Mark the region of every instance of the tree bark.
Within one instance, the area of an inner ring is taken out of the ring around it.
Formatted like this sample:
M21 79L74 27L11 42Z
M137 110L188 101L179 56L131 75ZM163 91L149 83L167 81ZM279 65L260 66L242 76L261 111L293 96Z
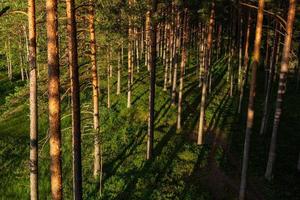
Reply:
M251 15L249 11L248 16L247 27L246 38L245 45L244 62L244 67L242 77L242 82L240 91L239 102L238 111L239 115L241 113L243 100L244 94L245 85L247 78L248 74L249 58L249 42L251 26Z
M179 85L178 102L177 121L177 130L180 130L182 125L181 119L182 115L182 103L183 89L184 75L184 71L186 66L187 58L187 50L188 34L188 30L187 26L188 20L188 11L186 7L184 10L183 35L182 42L183 40L181 57L180 72L180 81Z
M197 144L199 145L203 144L204 125L205 111L206 102L207 94L208 74L209 67L210 61L210 57L212 45L212 40L213 30L215 22L215 2L216 1L212 0L211 5L211 10L209 23L207 39L207 47L206 49L207 53L205 59L205 65L203 74L204 78L202 86L202 93L200 107L200 115L199 122L198 133Z
M117 95L120 95L121 87L121 53L122 52L118 53L118 65L117 80Z
M287 79L289 62L290 52L292 40L293 29L295 17L296 4L296 0L289 0L290 4L288 14L287 16L286 33L283 51L280 70L279 79L279 84L277 93L276 106L274 118L273 128L270 147L267 167L265 175L266 179L270 180L272 176L273 168L275 162L276 152L277 135L280 122L280 120L282 112L282 106L284 98L286 91Z
M154 131L154 121L155 91L156 71L156 30L157 26L156 25L157 0L151 0L150 22L150 47L151 51L149 63L150 71L150 84L149 105L149 115L148 128L147 149L147 154L146 159L149 160L153 158L153 151Z
M35 5L35 0L28 0L28 20L29 42L29 57L30 79L30 136L30 196L31 200L39 200L38 185L38 123L37 92L37 83L36 60L36 28ZM22 66L22 79L24 79L23 70Z
M270 60L270 63L268 75L266 90L266 94L265 98L264 103L263 115L261 124L260 133L261 135L265 133L266 130L268 125L269 111L269 105L271 96L273 79L275 64L276 66L276 55L278 46L279 38L280 36L278 30L277 32L278 26L277 28L278 24L276 24L275 31L275 38L272 53Z
M90 43L90 48L91 52L90 55L91 63L92 87L93 99L92 97L93 105L93 126L95 135L94 138L94 175L95 179L101 178L102 174L101 163L101 144L100 137L99 110L99 85L98 80L97 61L96 56L97 50L96 46L95 27L94 23L95 19L95 4L94 0L89 1L92 6L90 6L89 11L89 21ZM101 184L101 179L100 181L100 186Z
M77 38L76 20L75 13L75 0L66 0L67 21L68 43L68 53L69 65L71 84L71 92L72 114L72 143L73 165L73 199L78 200L82 200L82 177L81 148L81 129L80 122L81 124L80 115L80 88L78 66Z
M132 57L133 52L132 47L133 49L132 42L132 38L133 34L131 18L129 15L129 19L128 36L128 81L127 88L128 86L127 101L127 108L130 108L131 106L131 93L132 79L133 63L133 59L132 61L133 55ZM132 2L133 4L132 0L128 0L128 3L131 8Z
M246 187L247 175L248 165L249 155L250 143L250 139L252 132L254 117L254 104L256 89L256 79L257 67L259 63L260 57L261 38L262 36L263 14L264 4L264 0L259 0L259 5L258 7L257 20L255 38L253 57L252 70L252 77L250 86L250 90L248 106L247 117L247 121L245 137L244 149L243 156L242 171L240 187L239 196L239 200L244 200L246 195Z
M177 73L179 56L180 42L181 41L180 38L181 35L180 30L180 13L181 12L177 11L176 22L176 30L175 28L176 36L175 34L176 39L174 51L174 67L173 74L172 91L172 96L171 101L172 105L175 105L176 101L176 97L177 79Z
M61 150L61 138L60 115L60 96L59 63L59 48L58 37L57 4L57 0L46 0L47 26L47 32L48 64L48 77L49 113L49 123L50 145L50 149L51 165L50 169L51 173L51 189L52 199L56 200L60 200L63 198L62 189L62 173Z

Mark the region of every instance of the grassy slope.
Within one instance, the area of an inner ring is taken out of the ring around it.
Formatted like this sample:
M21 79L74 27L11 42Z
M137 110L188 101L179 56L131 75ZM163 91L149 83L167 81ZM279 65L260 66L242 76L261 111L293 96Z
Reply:
M223 77L224 62L220 62L216 67L214 72L217 78L214 83L213 98L208 99L207 120L207 142L211 144L200 147L194 144L198 124L200 95L194 67L190 66L186 71L183 112L183 128L181 132L176 132L176 107L171 107L169 95L162 90L162 68L158 70L158 82L156 103L155 130L155 160L151 162L145 162L146 144L148 96L148 85L147 72L143 70L135 79L133 90L133 106L130 110L126 108L126 76L124 72L122 96L115 96L116 87L115 80L112 89L112 107L109 111L106 107L106 82L101 80L101 132L103 144L104 172L104 184L103 199L233 199L238 191L239 181L240 161L243 143L243 134L244 120L238 121L236 115L236 98L228 97L228 87ZM24 88L0 106L0 153L1 157L0 164L0 197L6 199L25 199L29 196L27 159L28 155L28 107L26 99L27 95ZM299 115L293 113L285 115L283 124L287 127L287 134L281 134L279 148L278 160L287 162L277 162L276 173L276 178L272 184L265 184L262 178L267 152L265 148L269 135L262 139L257 135L253 134L250 168L250 197L256 199L262 197L269 199L285 199L297 194L297 181L293 167L298 152L296 148L298 138L294 131L299 131L299 124L295 123ZM83 178L85 199L95 199L99 197L96 181L92 178L93 156L93 146L92 117L90 99L91 88L87 87L81 95L82 102ZM39 182L41 199L50 199L49 150L47 132L47 111L46 98L40 94L40 152L39 169L40 177ZM71 173L71 157L70 112L68 97L63 100L62 112L63 166L64 194L66 199L71 199L72 184ZM299 101L299 96L293 96L288 99L287 109L298 109L295 102ZM14 93L12 91L0 97L4 100L5 95ZM288 122L288 119L295 122Z

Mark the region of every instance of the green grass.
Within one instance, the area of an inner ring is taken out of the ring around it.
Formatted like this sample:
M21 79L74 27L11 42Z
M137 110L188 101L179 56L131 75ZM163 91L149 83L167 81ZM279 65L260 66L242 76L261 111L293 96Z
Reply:
M236 113L237 103L237 97L230 98L228 94L229 89L224 76L226 67L226 60L222 59L213 69L214 79L212 92L208 99L207 116L207 145L197 146L195 140L198 126L200 94L195 66L190 65L186 70L187 77L184 82L183 127L181 131L176 131L176 120L177 108L170 104L170 93L162 91L163 81L163 67L158 66L158 75L155 105L155 142L154 149L155 159L151 161L145 161L148 108L148 97L149 83L146 69L135 75L132 100L133 104L131 109L126 108L127 97L126 92L127 78L124 68L122 80L122 92L120 96L116 95L116 81L114 76L112 83L111 109L106 109L106 77L102 74L100 85L100 110L101 138L103 143L104 175L104 182L102 199L155 199L160 200L171 199L186 200L203 199L236 199L239 185L239 174L243 143L244 123L244 117L240 120ZM29 199L29 182L28 159L29 150L28 94L27 85L16 89L10 90L1 97L0 117L0 195L2 199ZM292 199L293 195L297 195L299 180L291 166L296 163L295 158L299 137L294 133L300 129L297 120L300 115L284 113L282 126L289 127L284 129L286 133L280 135L279 152L275 178L272 183L266 183L262 178L266 160L269 134L262 138L253 133L251 158L249 172L250 187L249 192L252 197L257 197L261 195L267 199ZM100 199L97 184L93 177L93 142L91 92L90 85L81 93L82 111L82 150L84 199ZM46 89L45 80L40 80L39 102L39 190L41 199L50 199L49 148L47 130L47 97L43 95ZM62 122L63 186L65 199L72 199L72 176L70 100L68 94L62 101ZM299 95L287 98L288 103L299 101ZM295 103L286 107L286 109L298 109ZM64 79L62 93L67 90ZM5 90L8 85L2 84L0 90ZM258 96L258 110L262 98ZM5 78L1 76L1 82L7 82ZM16 83L9 83L13 89ZM255 130L260 125L257 121ZM280 169L291 170L281 172Z

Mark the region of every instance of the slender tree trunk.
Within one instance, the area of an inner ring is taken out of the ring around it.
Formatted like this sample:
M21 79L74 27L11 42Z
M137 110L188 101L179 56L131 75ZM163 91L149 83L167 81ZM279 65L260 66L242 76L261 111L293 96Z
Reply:
M110 79L111 75L110 77L112 67L111 66L110 60L111 58L111 50L109 50L107 61L108 66L107 69L107 107L109 110L111 106L110 97Z
M92 81L93 105L93 126L95 135L94 138L94 175L95 179L98 179L100 175L100 188L101 186L101 178L102 174L101 163L101 144L100 137L99 110L99 85L98 80L97 61L96 56L97 50L96 46L95 27L94 23L95 19L95 4L94 0L89 1L92 6L90 6L89 11L89 22L90 42L90 46L91 52L90 56L91 62L92 67L91 68Z
M275 64L276 66L276 56L279 39L279 32L277 31L278 27L277 28L278 24L276 24L275 33L275 38L272 53L270 60L270 65L268 75L267 86L266 90L266 94L264 104L263 115L261 124L260 133L261 135L265 133L266 130L268 125L269 111L269 106L271 95L273 79Z
M120 95L121 87L121 53L122 52L118 53L118 65L117 80L117 95Z
M150 31L150 11L147 11L146 13L145 28L145 39L146 43L145 48L146 46L145 59L145 65L147 66L147 70L150 71L149 64L150 50L149 46L150 38L149 39Z
M133 36L131 17L129 17L128 37L128 70L128 83L127 88L128 86L127 103L127 108L130 108L131 106L131 94L132 78L133 64L132 57L133 59L132 52L133 54L132 45L132 34ZM130 6L132 5L132 0L128 0L129 7Z
M202 93L200 107L200 111L199 126L198 133L197 144L199 145L203 144L204 125L205 111L206 102L207 94L208 75L209 65L209 58L211 53L212 41L213 31L215 20L215 2L216 1L212 0L211 5L211 10L209 23L207 39L207 52L205 60L205 65L203 74L204 78L202 86Z
M296 4L296 0L289 0L290 4L288 14L287 16L286 33L283 51L281 63L281 65L279 77L279 83L276 102L276 107L275 111L273 128L271 142L270 146L268 162L266 171L265 175L266 179L270 180L272 176L273 168L275 162L276 152L276 146L278 129L282 112L282 106L286 90L287 79L289 62L290 52L292 40L293 28L295 17Z
M38 116L37 101L37 85L36 62L36 28L35 5L35 0L28 0L28 21L29 27L28 25L29 35L29 57L30 79L30 136L30 196L31 200L39 200L38 185L38 119L37 114ZM24 74L23 77L24 80Z
M48 74L49 78L48 82L49 104L49 128L50 140L51 174L51 189L52 199L56 200L60 200L63 198L62 191L62 172L61 149L61 138L60 115L60 95L59 64L59 52L58 33L57 10L57 0L46 0L47 22L47 36L48 40L47 44L48 52Z
M177 130L180 130L182 125L181 119L182 115L182 103L183 89L184 75L184 71L186 66L187 58L187 51L188 29L187 25L188 21L188 12L187 8L185 8L184 13L183 32L183 36L182 40L183 40L181 57L180 72L180 81L179 85L178 102L177 121Z
M247 117L247 124L245 136L244 151L243 156L242 171L240 188L239 195L239 200L244 200L246 195L246 187L247 175L248 165L249 155L250 143L250 139L252 132L254 117L254 104L256 89L256 79L257 67L259 63L260 55L261 39L262 35L263 15L264 4L264 0L259 0L256 29L255 35L254 52L252 67L252 77L250 86L250 90L248 106Z
M180 35L181 37L180 28L180 13L178 10L176 18L176 30L175 28L176 35L176 39L174 51L175 51L174 64L173 76L172 89L172 101L171 99L172 105L175 105L176 100L176 96L177 78L178 64L179 56L179 52L178 52L180 48Z
M81 124L80 115L80 88L78 67L78 63L77 40L77 34L75 12L75 0L66 0L67 21L68 41L68 50L69 64L71 84L71 90L72 112L72 138L73 170L73 199L78 200L82 200L82 177L81 148L81 130L80 122Z
M20 53L19 51L20 64L20 68L21 80L24 81L24 65L23 56L22 52L23 54L22 47L22 40L20 36L19 47L19 49Z
M153 151L154 131L154 121L155 91L156 71L156 28L157 28L156 24L156 20L154 17L156 16L157 8L157 0L151 0L150 23L151 30L150 31L150 45L151 51L149 63L150 71L150 84L149 105L149 117L148 128L147 149L147 157L146 155L147 160L149 160L153 158Z
M244 94L245 84L247 79L246 76L248 76L249 57L249 42L251 26L251 15L249 11L248 16L247 28L246 37L245 45L244 62L244 67L242 77L242 82L240 90L239 102L238 111L239 115L241 113L243 100Z

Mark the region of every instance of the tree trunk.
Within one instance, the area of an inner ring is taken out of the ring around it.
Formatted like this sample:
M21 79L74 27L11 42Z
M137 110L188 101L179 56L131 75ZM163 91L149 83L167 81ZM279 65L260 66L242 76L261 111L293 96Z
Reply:
M248 167L249 154L250 144L250 139L252 132L254 117L254 104L256 89L256 79L257 67L259 63L260 55L261 40L262 32L263 18L264 0L259 0L259 5L258 7L257 20L255 38L253 57L252 70L252 77L250 86L250 90L248 106L247 117L247 123L245 137L244 149L243 156L242 171L240 187L239 196L239 200L245 200L246 190L247 173Z
M95 135L94 138L94 172L93 172L95 179L98 179L100 175L100 188L101 186L101 178L102 174L101 163L101 144L100 137L99 110L99 86L98 79L97 62L96 55L97 51L96 47L95 28L94 22L95 20L95 4L94 0L91 0L89 1L92 6L90 6L89 11L89 22L90 42L90 46L91 54L90 52L91 66L92 64L91 71L92 78L93 108L93 126Z
M279 77L279 83L276 102L276 108L274 117L274 121L271 142L270 147L267 167L265 175L266 179L270 180L272 176L273 168L275 162L277 137L278 129L282 112L282 106L286 90L287 79L289 62L290 52L292 40L293 28L295 17L296 4L296 0L289 0L290 4L288 14L287 16L286 33L283 51L281 63L281 65Z
M202 93L200 107L200 111L199 126L198 133L197 144L199 145L203 144L204 125L205 111L207 91L208 77L209 63L210 58L209 58L211 53L212 41L213 30L215 21L215 2L216 1L212 0L210 17L208 30L207 41L207 47L206 49L207 53L205 59L205 65L203 74L204 78L202 86Z
M276 24L275 31L275 38L272 53L270 60L270 65L269 69L268 76L265 100L264 99L264 104L263 115L261 124L260 133L261 135L265 133L266 130L268 125L269 111L269 106L271 95L273 79L275 64L276 66L276 56L279 39L280 36L278 31L278 24Z
M187 51L188 33L188 25L187 27L188 19L188 12L187 8L185 8L184 13L183 31L183 35L182 42L183 40L182 49L181 59L180 70L180 80L178 98L178 102L177 121L177 130L180 130L182 125L181 119L182 115L182 103L183 89L184 75L184 71L186 66L187 58Z
M111 49L109 49L109 51L107 61L108 66L107 69L107 107L109 110L111 106L110 97L110 83L111 71L112 69L110 60L111 58Z
M52 199L59 200L63 198L62 191L62 174L61 151L61 138L60 115L60 95L59 64L59 52L58 33L57 10L57 0L46 0L47 22L47 36L48 40L47 44L48 52L48 73L49 81L48 79L49 111L49 123L50 145L51 167L50 166L51 174L51 189Z
M175 34L176 41L174 45L175 45L174 51L174 67L173 74L172 91L172 96L171 101L172 105L175 105L176 100L176 96L177 78L178 64L179 56L179 52L178 52L180 48L180 35L181 37L180 28L180 13L181 12L177 11L176 22L176 30L175 28L176 36Z
M80 88L78 67L78 63L77 40L77 34L75 12L75 0L66 0L67 21L68 43L68 54L71 84L71 91L72 113L72 143L73 165L73 196L75 200L79 200L82 199L82 177L81 148L81 128L80 123L81 125L80 114Z
M28 21L29 27L28 25L29 35L29 57L30 79L30 136L30 196L31 200L39 200L38 185L38 123L37 92L37 85L36 62L36 28L35 5L35 0L28 0Z
M247 27L246 38L245 45L244 62L244 67L242 77L242 84L241 84L239 100L238 113L240 114L242 109L242 105L244 94L245 85L247 78L248 74L249 58L249 42L251 26L251 15L249 11L248 16Z
M132 78L133 64L132 57L133 59L132 53L133 55L132 44L132 37L133 35L131 17L129 17L128 37L128 86L127 103L127 108L130 108L131 106L131 94ZM128 0L129 7L131 7L132 3L133 3L132 0Z
M150 71L150 84L149 105L149 117L148 128L147 149L147 154L146 159L149 160L153 158L153 151L154 131L154 121L155 91L156 71L156 27L157 29L156 23L156 19L153 17L156 17L157 7L157 0L151 0L151 4L150 19L150 28L151 26L150 35L150 45L151 51L149 63Z
M117 80L117 95L120 95L121 87L121 53L122 52L118 53L118 65Z

